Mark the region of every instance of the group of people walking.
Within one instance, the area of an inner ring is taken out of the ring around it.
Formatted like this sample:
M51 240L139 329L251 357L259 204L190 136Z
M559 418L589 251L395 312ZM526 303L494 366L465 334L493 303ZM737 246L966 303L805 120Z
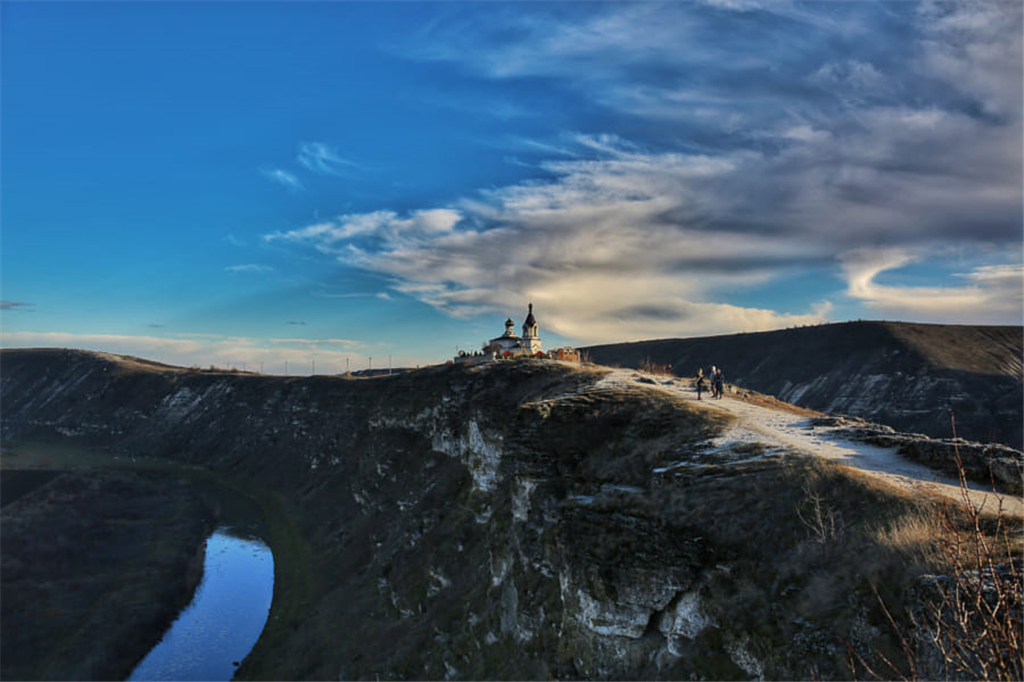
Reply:
M703 372L703 368L699 368L696 380L697 399L701 400L702 393L705 389L706 382L710 384L711 393L711 397L718 399L722 398L724 390L724 376L722 370L712 365L709 379L705 377Z

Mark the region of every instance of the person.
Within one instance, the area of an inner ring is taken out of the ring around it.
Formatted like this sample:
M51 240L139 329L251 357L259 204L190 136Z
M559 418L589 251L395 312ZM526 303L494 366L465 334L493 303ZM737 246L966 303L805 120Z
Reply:
M705 378L703 374L703 369L699 367L698 374L696 380L696 384L697 400L701 400L701 396L704 386Z
M713 397L720 399L723 397L724 389L724 375L721 368L717 368L712 380L712 387Z

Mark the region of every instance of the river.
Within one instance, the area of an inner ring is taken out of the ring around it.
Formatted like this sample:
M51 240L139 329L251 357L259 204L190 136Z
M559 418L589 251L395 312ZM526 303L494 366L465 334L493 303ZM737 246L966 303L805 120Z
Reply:
M162 639L138 665L128 680L231 680L238 664L249 652L257 640L267 620L273 592L274 562L270 548L261 540L231 527L221 526L207 539L203 576L191 604L184 609Z

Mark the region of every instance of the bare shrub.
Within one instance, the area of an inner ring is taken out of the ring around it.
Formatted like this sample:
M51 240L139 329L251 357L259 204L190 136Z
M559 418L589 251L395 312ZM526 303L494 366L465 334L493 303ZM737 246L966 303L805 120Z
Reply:
M645 357L640 364L638 368L639 370L648 374L667 376L673 376L670 364L664 364L658 363L649 357Z
M801 521L808 530L814 542L823 545L840 536L844 530L841 520L841 515L836 509L824 503L822 495L809 487L804 486L805 500L795 509Z

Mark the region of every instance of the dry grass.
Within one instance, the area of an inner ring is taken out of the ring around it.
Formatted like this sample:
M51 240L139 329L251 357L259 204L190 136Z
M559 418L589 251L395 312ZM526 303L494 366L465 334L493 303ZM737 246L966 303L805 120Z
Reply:
M875 528L873 535L878 544L894 549L915 563L939 567L944 563L943 555L937 545L937 540L942 536L943 528L937 516L922 509L916 509Z

